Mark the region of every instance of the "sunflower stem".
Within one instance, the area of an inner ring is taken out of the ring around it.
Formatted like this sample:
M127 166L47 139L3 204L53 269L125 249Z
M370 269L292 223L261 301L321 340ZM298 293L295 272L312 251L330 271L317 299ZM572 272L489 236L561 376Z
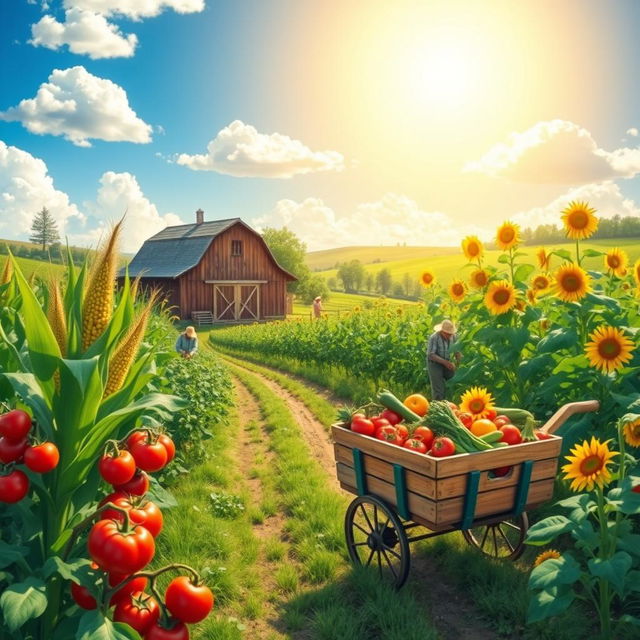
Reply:
M598 579L599 587L599 599L600 603L598 608L602 640L611 640L610 613L610 609L611 597L609 591L609 583L606 578L602 577ZM605 507L603 488L598 486L596 490L597 500L597 511L599 523L600 544L599 557L602 560L608 559L611 555L609 547L609 541L608 520Z
M578 266L581 266L581 262L579 246L579 240L580 239L576 238L576 258Z

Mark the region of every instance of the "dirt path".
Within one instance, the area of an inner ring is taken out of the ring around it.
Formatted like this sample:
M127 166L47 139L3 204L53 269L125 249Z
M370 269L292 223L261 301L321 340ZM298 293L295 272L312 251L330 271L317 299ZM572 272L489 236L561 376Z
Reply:
M460 588L449 582L443 572L443 568L432 563L423 557L413 555L409 581L424 587L416 590L442 640L496 640L496 633L483 627L472 601L461 593ZM301 428L304 437L312 454L327 474L329 483L338 491L345 493L339 486L335 474L335 463L333 449L327 430L315 417L304 403L285 388L267 377L233 362L234 366L238 366L256 377L274 393L283 400ZM246 388L241 387L240 398L244 406L258 405ZM323 397L331 398L331 394L324 389Z

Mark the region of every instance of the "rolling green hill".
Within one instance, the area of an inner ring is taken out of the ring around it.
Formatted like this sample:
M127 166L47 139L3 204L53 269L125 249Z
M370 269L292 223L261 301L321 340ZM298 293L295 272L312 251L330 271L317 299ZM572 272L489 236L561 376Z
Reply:
M64 266L57 264L51 264L47 262L18 257L16 259L25 277L28 278L33 274L40 277L45 278L49 277L51 275L60 275L64 270ZM0 256L0 274L4 269L7 256Z
M358 252L340 254L338 250L331 250L337 255L344 255L343 261L350 259L360 259L368 273L377 274L382 268L388 268L394 281L400 281L407 272L412 279L418 279L425 268L433 270L438 281L446 285L456 277L467 279L470 269L465 267L466 261L460 248L444 248L440 249L424 248L422 255L412 255L416 247L356 247L352 249L370 250ZM602 239L584 242L581 246L603 251L616 247L624 249L629 255L632 265L640 256L640 238L618 238L616 239ZM366 263L357 255L373 255L374 250L381 257L393 257L394 252L385 255L385 249L395 250L396 255L411 249L410 253L396 259L375 263ZM527 254L527 258L521 257L518 261L527 261L537 265L535 254L539 247L527 246L518 249ZM494 266L498 265L498 258L502 252L498 250L485 251L485 263ZM588 268L603 269L603 257L594 257L585 259L584 266ZM576 247L572 242L559 245L548 245L547 250L564 248L574 253ZM333 268L318 272L326 278L337 277L337 269ZM552 267L559 264L559 258L552 262Z

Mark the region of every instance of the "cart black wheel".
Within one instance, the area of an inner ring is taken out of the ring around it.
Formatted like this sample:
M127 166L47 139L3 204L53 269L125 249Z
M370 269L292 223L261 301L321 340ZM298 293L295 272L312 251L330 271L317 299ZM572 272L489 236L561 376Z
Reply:
M528 528L528 517L526 513L520 514L522 515L491 524L474 527L467 530L461 530L465 539L470 545L477 547L480 551L489 556L500 559L508 559L514 561L521 556L524 550L524 541Z
M366 495L355 498L348 507L345 516L345 536L349 555L353 563L373 567L382 579L389 580L397 590L404 584L408 576L410 564L410 554L409 545L403 525L394 511L381 500L374 496Z

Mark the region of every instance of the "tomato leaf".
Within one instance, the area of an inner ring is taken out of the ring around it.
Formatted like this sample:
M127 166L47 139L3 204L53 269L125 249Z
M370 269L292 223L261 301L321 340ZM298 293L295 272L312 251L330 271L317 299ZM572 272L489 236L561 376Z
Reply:
M5 623L10 631L15 631L29 620L41 616L47 608L47 600L45 583L40 579L30 575L22 582L13 584L6 588L0 597L0 607L3 613Z
M56 573L66 580L73 580L78 581L81 576L86 574L85 567L90 567L90 561L87 559L80 559L71 563L67 563L57 556L52 556L46 561L41 570L42 574L45 579Z
M85 612L80 619L76 635L76 640L141 640L140 634L128 625L121 623L115 623L108 619L99 610L93 610Z
M12 564L20 561L24 558L24 554L29 550L22 546L12 545L0 540L0 570Z
M555 515L547 518L533 525L529 530L525 542L530 545L541 546L549 543L558 536L571 530L574 525L571 520L561 515Z

